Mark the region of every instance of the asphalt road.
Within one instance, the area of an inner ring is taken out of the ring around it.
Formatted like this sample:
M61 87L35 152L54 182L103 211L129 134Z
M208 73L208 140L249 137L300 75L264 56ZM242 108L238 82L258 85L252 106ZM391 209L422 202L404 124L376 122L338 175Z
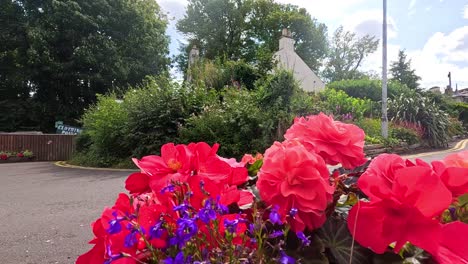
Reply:
M99 217L104 207L112 205L119 192L124 192L124 180L130 172L98 171L57 167L53 163L41 162L34 162L30 163L22 163L0 164L0 264L9 264L73 263L79 255L91 249L87 242L93 238L90 223ZM448 155L447 151L442 153L420 154L409 156L410 159L418 157L428 161L441 158Z
M119 192L124 192L124 181L129 172L119 172L97 171L61 168L47 162L34 162L30 163L20 163L0 164L0 264L11 264L74 263L78 255L87 251L91 247L87 243L93 237L90 223L99 217L104 207L113 203Z

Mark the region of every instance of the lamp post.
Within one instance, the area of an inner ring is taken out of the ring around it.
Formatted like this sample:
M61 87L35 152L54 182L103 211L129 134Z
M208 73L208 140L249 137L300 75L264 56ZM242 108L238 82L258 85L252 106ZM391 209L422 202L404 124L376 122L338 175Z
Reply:
M381 130L383 138L388 138L388 128L387 105L387 0L383 0L383 16L382 39L382 117Z

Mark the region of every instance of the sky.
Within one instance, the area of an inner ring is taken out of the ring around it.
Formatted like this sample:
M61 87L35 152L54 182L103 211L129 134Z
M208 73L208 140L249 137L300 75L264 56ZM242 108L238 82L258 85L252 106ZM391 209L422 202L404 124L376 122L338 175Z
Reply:
M444 87L448 85L447 73L451 71L452 81L452 87L468 88L468 0L388 0L387 12L388 26L388 63L397 60L398 50L405 50L417 75L422 78L421 83L422 87L427 88L435 86ZM346 29L357 33L358 36L369 34L381 39L382 23L382 1L378 0L277 0L277 2L293 4L307 9L309 13L319 21L326 24L330 35L341 25ZM178 54L179 41L184 41L183 37L175 28L176 21L184 16L187 0L157 0L163 11L169 14L170 21L167 33L171 39L170 49L171 55ZM367 58L360 69L381 74L382 64L382 50L380 45L378 50Z

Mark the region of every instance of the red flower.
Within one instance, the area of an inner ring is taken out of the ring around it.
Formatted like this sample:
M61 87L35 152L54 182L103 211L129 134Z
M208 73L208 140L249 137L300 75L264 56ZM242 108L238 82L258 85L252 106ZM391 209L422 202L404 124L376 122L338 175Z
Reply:
M448 167L453 167L468 168L468 151L464 151L449 155L444 158L443 163Z
M329 173L325 163L321 157L306 150L304 146L297 141L287 141L282 143L276 142L266 151L263 165L258 174L257 188L263 201L270 205L279 206L278 212L284 219L292 208L298 209L297 215L289 221L294 231L303 231L306 226L310 230L320 227L325 222L325 210L327 206L332 200L332 196L334 189L329 182Z
M317 153L324 159L327 164L334 165L341 163L344 168L353 168L363 164L366 162L364 151L363 152L365 134L363 130L356 126L351 124L346 124L338 121L334 121L333 118L321 113L318 115L296 118L293 125L286 131L285 138L289 140L294 139L298 140L310 151Z
M227 183L230 185L241 185L248 181L248 172L246 168L245 169L245 164L237 162L235 158L228 159L220 157L219 157L222 161L226 162L231 168L231 173L228 178Z
M439 245L436 252L430 252L439 263L464 264L468 263L468 224L457 221L442 226L441 229L439 241Z
M22 152L18 152L20 153L17 153L17 157L21 157L20 158L24 157L24 154Z
M190 175L191 161L191 154L186 145L174 145L172 142L161 146L161 156L152 155L143 157L141 160L133 159L134 163L141 169L142 173L149 175L149 185L153 191L160 192L165 187L173 181L178 181L185 182ZM141 180L143 179L140 174L138 179Z
M191 143L188 147L192 152L194 156L193 166L193 170L195 170L197 175L207 178L217 183L226 183L228 182L232 172L229 164L219 158L216 154L220 144L214 144L212 148L206 142L200 142L198 143Z
M132 194L139 194L143 193L148 192L151 190L149 186L150 177L147 174L143 173L134 173L130 175L129 175L125 182L125 188Z
M440 175L441 179L445 185L452 193L453 199L455 199L462 195L468 193L468 168L449 167L442 171Z
M358 182L358 187L373 201L379 200L383 197L387 197L390 195L395 178L395 173L400 169L407 167L407 163L399 156L395 154L381 154L372 160L367 169L361 176Z
M440 223L433 219L449 206L452 198L451 194L437 175L428 166L413 166L392 171L393 175L381 172L382 177L394 178L390 193L386 191L387 186L380 188L381 181L376 181L370 176L358 179L359 186L365 185L364 193L370 196L371 202L360 202L351 209L348 218L348 227L355 240L363 246L371 248L375 253L384 253L390 243L397 242L394 249L396 253L408 242L433 253L438 247L437 240L440 230Z
M8 155L6 154L0 154L0 159L3 160L7 160L8 159Z
M263 155L260 153L258 153L254 156L250 154L246 154L242 157L241 164L245 165L248 164L254 164L256 161L261 160L263 159Z

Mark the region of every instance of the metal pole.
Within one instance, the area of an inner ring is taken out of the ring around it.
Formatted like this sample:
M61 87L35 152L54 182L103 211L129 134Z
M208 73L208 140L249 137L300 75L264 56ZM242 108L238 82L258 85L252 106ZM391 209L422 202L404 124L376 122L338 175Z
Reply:
M387 105L387 13L387 0L383 0L383 17L382 40L382 95L382 126L381 124L382 131L382 135L384 138L388 138L388 128Z

